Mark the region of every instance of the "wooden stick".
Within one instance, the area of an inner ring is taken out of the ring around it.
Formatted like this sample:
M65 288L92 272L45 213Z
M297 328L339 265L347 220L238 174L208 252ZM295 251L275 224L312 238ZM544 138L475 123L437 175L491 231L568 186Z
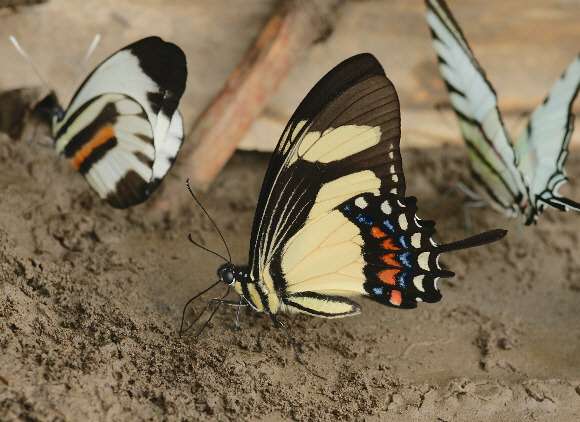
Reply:
M184 142L177 168L172 170L178 175L164 181L163 198L156 201L154 207L163 210L178 204L187 197L184 182L187 177L198 190L204 190L227 162L252 124L261 114L292 68L305 54L312 43L322 35L328 28L330 17L339 1L329 1L321 9L320 2L298 1L286 1L274 16L270 19L252 46L227 80L224 87L213 102L196 122L191 133Z

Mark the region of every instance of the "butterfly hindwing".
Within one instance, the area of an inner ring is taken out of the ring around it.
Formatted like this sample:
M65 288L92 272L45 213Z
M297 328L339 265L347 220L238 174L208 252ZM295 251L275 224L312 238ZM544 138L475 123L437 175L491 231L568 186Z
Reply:
M441 269L438 262L441 254L448 251L473 247L492 242L504 236L505 232L498 229L445 245L437 245L431 238L436 233L434 221L420 220L417 216L416 197L402 197L387 192L377 194L367 193L354 196L334 209L308 221L286 244L281 255L277 255L266 267L268 275L282 297L283 309L292 312L301 312L323 317L332 318L347 316L359 313L362 308L349 297L366 296L382 304L394 307L407 309L416 307L418 302L438 302L442 297L436 285L440 277L452 277L454 273Z
M571 111L573 103L577 97L580 86L580 56L577 56L570 64L562 75L553 86L544 101L535 108L530 117L529 123L513 144L520 157L519 170L528 177L530 184L530 191L542 201L556 207L556 202L562 199L568 201L561 205L573 208L579 209L580 205L565 198L561 198L557 191L560 186L568 180L563 166L568 154L568 146L574 126L574 116ZM539 207L543 209L544 203L540 202Z
M53 129L56 150L70 160L75 168L81 172L96 192L114 207L123 208L143 202L159 184L173 163L183 140L183 121L177 109L178 102L184 91L187 74L185 56L179 48L156 37L148 37L124 48L111 56L95 69L76 92L69 107L62 116L55 118Z
M387 305L406 308L416 307L417 301L438 302L442 296L437 288L437 280L441 277L452 277L453 273L441 270L438 264L438 254L436 245L432 242L431 237L435 233L434 222L417 219L416 197L399 198L387 193L379 196L363 195L352 199L340 207L340 211L359 229L363 240L362 255L365 261L363 272L366 280L363 286L367 294L374 300Z

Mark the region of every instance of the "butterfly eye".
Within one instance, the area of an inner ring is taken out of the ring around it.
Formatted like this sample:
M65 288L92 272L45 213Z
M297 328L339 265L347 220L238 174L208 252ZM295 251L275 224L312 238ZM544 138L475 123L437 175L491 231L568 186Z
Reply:
M53 118L57 123L62 121L64 117L64 110L63 110L59 107L55 107L52 112L53 114Z
M232 271L228 269L223 272L222 271L221 277L222 281L227 284L231 284L234 280L234 275Z
M221 281L227 284L231 284L235 279L235 277L233 269L231 264L227 263L221 266L220 266L217 273Z

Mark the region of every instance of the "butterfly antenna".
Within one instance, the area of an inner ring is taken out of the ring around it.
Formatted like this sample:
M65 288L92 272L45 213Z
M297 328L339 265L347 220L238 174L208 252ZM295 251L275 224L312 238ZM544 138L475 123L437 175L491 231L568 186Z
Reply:
M194 194L190 186L189 182L189 178L187 179L186 180L186 185L191 195L201 208L212 223L216 229L222 240L226 248L229 258L230 259L226 261L231 263L231 255L229 249L225 240L221 232L214 221L210 216L206 210ZM221 255L215 254L219 256Z
M229 345L223 358L221 363L222 365L225 361L234 342L236 337L237 332L239 325L238 326L240 312L242 305L243 296L240 296L240 301L239 301L237 313L236 318L233 335L230 341Z
M271 313L269 314L273 321L282 327L285 331L290 341L293 350L295 355L302 365L313 375L326 381L327 380L323 376L319 375L310 369L303 360L296 349L293 339L285 325L272 314Z
M85 66L95 49L101 38L101 34L96 34L86 53L82 60L79 68L74 79L77 83L73 84L70 89L65 99L71 99L73 93L75 88L80 83L78 83L81 79L83 75L82 74L84 71Z
M189 329L203 314L211 302L211 301L207 304L205 309L204 310L189 327L185 330L183 330L184 320L185 322L185 316L186 310L189 305L189 304L202 295L212 289L222 281L220 280L219 280L213 284L187 301L186 305L185 305L183 310L181 324L179 334L181 338L182 333Z
M49 90L51 90L50 86L47 82L43 77L34 64L27 54L22 48L14 36L10 35L9 38L12 43L16 49L29 64L43 85Z
M191 236L191 232L188 236L188 238L190 241L190 242L204 250L213 254L221 258L225 261L227 262L231 262L231 260L229 261L219 254L209 249L194 241Z
M82 63L81 61L81 65L83 68L86 64L88 60L94 51L101 38L101 34L96 34L84 57Z

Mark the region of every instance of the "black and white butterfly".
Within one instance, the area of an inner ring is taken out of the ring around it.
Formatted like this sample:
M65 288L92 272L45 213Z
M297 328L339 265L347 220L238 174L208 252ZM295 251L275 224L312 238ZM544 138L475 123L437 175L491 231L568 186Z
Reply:
M67 158L86 179L92 188L113 207L124 208L141 203L147 199L160 183L174 162L184 137L183 121L177 107L185 88L187 72L185 55L179 47L158 37L147 37L116 52L102 63L88 76L74 95L66 112L59 106L54 95L47 97L47 103L53 102L51 109L54 145L57 152Z
M362 295L393 308L415 308L418 302L437 302L442 298L436 284L440 277L452 277L454 273L439 268L438 259L443 252L473 247L496 241L504 237L507 231L493 230L446 245L436 245L431 238L435 232L434 222L420 220L416 215L416 197L405 197L405 182L399 146L400 136L400 109L396 91L376 59L371 54L361 54L342 62L317 83L299 106L284 131L270 162L262 187L253 224L248 266L237 266L229 262L218 268L219 281L233 288L240 296L239 302L217 301L241 306L248 305L258 311L265 312L281 325L274 315L281 312L300 313L329 318L343 317L361 313L361 306L351 299Z
M558 194L558 188L568 180L563 166L568 154L568 146L573 129L574 117L570 110L580 88L580 56L575 58L554 85L545 100L534 110L524 131L513 143L503 123L497 104L497 97L483 70L475 58L460 28L443 0L427 0L427 21L431 30L434 46L438 57L440 72L447 86L451 104L456 113L463 136L468 148L469 158L478 193L495 209L510 217L515 217L521 213L525 225L533 224L548 205L564 212L571 208L580 211L580 204Z

